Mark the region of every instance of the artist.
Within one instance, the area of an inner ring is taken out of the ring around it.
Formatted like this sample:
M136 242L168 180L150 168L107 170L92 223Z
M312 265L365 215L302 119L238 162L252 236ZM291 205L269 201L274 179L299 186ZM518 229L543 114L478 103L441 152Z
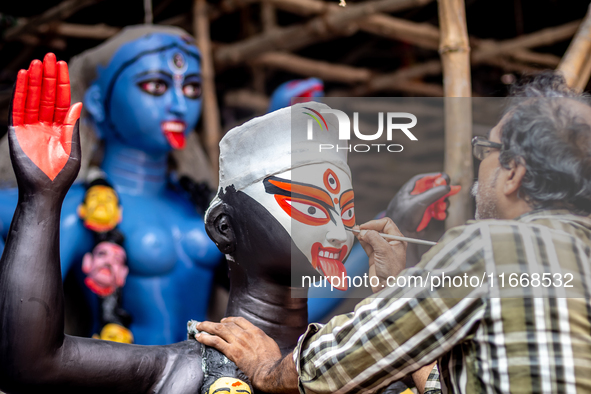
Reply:
M311 324L291 354L283 357L274 341L243 318L226 318L220 323L202 322L197 328L216 335L198 335L196 340L221 350L250 377L255 388L265 392L357 393L378 391L422 367L437 361L424 388L426 392L439 391L439 384L449 392L473 393L492 392L591 392L591 217L591 109L587 100L567 88L562 77L545 74L516 90L506 114L491 131L488 140L481 137L473 141L475 155L481 162L475 194L477 205L476 219L496 219L473 221L448 231L437 245L425 254L417 267L400 272L405 263L400 244L388 244L376 232L393 233L396 226L387 218L362 225L366 231L358 237L370 257L370 273L383 281L389 275L442 275L461 276L495 271L529 273L541 267L553 269L547 272L572 273L583 297L565 298L559 285L514 287L511 299L504 298L498 287L469 288L455 293L447 289L393 288L384 290L358 304L354 313L335 317L325 325Z

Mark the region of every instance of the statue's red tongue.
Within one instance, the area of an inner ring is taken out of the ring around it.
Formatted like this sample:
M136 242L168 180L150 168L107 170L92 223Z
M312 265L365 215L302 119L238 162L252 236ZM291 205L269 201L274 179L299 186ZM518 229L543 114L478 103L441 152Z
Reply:
M185 137L184 133L174 132L168 131L164 131L164 134L171 147L175 149L183 149L185 146Z
M345 266L339 260L322 257L318 257L319 266L322 272L328 279L331 283L333 287L339 290L343 291L348 289L348 282L346 279L347 272Z
M161 123L161 127L164 134L171 147L175 149L181 149L185 147L185 137L186 125L184 121L178 120L169 120Z

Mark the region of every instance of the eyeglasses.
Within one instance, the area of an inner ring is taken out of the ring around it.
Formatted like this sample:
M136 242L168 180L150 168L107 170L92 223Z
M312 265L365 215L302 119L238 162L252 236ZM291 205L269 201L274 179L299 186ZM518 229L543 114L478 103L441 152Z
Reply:
M473 148L473 154L475 158L481 161L485 159L491 152L492 148L493 149L501 150L503 146L502 144L490 141L484 137L476 136L471 141Z

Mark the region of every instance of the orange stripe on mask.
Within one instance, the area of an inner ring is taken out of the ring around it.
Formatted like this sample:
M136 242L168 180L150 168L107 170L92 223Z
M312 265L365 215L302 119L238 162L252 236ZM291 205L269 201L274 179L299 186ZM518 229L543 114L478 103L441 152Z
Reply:
M315 187L296 184L269 179L269 182L275 186L283 190L288 191L292 193L298 194L315 199L321 201L325 203L330 207L334 207L334 203L328 193Z

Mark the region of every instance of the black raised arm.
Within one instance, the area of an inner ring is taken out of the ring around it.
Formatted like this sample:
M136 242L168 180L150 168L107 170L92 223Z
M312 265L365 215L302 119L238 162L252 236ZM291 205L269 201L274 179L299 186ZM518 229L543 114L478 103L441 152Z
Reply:
M70 107L70 90L67 66L64 62L56 62L54 54L48 54L42 63L37 60L32 62L30 68L19 72L12 104L10 126L8 133L11 158L19 186L19 198L0 265L0 389L11 393L32 392L88 393L97 392L146 393L151 392L196 393L204 380L201 370L200 343L189 341L169 346L139 346L68 336L63 333L64 308L59 255L59 227L62 202L80 168L80 150L77 120L81 109L81 102Z

